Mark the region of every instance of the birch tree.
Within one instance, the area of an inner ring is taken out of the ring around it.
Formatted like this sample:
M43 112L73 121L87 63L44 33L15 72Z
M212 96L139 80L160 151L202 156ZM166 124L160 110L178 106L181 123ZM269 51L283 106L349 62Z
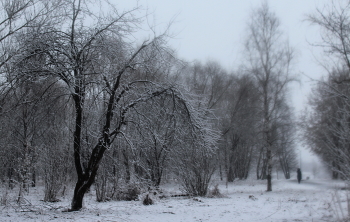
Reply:
M264 160L266 163L267 191L272 191L272 152L274 144L273 135L273 124L277 121L275 113L278 108L279 101L285 99L285 94L288 84L291 80L290 68L293 57L293 51L283 37L283 33L280 27L280 21L275 14L269 8L266 2L259 8L253 10L248 26L248 37L245 43L248 61L247 69L256 80L258 86L260 105L260 129L262 140L262 148L264 155Z

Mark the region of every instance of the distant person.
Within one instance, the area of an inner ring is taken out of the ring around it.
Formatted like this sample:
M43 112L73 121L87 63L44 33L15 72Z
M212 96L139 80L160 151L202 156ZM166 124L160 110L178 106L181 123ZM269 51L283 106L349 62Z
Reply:
M298 168L297 171L297 175L298 183L300 184L302 178L302 174L300 168Z

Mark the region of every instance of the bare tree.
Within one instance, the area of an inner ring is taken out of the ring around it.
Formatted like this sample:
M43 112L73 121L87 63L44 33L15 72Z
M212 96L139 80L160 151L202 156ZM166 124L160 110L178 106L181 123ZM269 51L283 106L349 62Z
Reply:
M161 84L145 79L139 79L138 70L142 69L147 60L153 58L150 54L145 57L143 53L168 53L165 44L165 35L158 36L151 40L145 41L137 47L127 42L125 37L131 34L133 23L139 21L132 16L133 10L119 14L112 4L108 6L111 10L109 16L102 17L90 11L88 2L80 0L76 1L69 1L62 17L63 23L59 26L51 26L49 30L38 28L23 41L27 48L24 57L21 61L26 65L22 73L27 74L36 74L40 76L53 76L65 85L72 99L75 111L74 118L73 142L74 160L77 175L77 179L70 211L81 210L84 195L94 182L102 157L118 136L123 134L123 126L128 125L131 112L157 97L164 95L171 97L175 105L186 99L170 84ZM84 137L84 130L88 123L85 119L91 106L91 102L96 100L100 104L106 104L98 106L101 110L99 120L92 130L95 139L87 141ZM39 61L26 64L27 59L39 56L44 58ZM86 23L87 17L97 22L91 25ZM151 46L155 51L146 51ZM193 115L189 111L187 115Z
M171 101L166 97L161 97L149 104L145 104L144 110L141 112L149 118L139 118L132 122L137 123L135 132L135 136L133 136L134 146L138 147L135 157L139 160L135 162L141 170L142 167L145 179L150 179L153 186L159 186L162 180L163 174L169 162L169 158L171 158L171 150L176 142L176 136L181 129L177 122L176 111L173 106Z
M286 104L282 103L278 113L279 117L276 119L279 119L278 126L276 129L276 148L275 152L279 162L280 167L286 179L290 179L291 171L297 167L297 158L295 146L295 139L296 134L294 133L296 130L296 126L292 118L293 116L291 108Z
M190 110L195 110L196 115L191 116L191 118L183 118L182 122L177 122L181 127L181 131L179 135L182 139L182 143L178 143L174 151L176 157L172 159L172 167L174 171L178 176L185 192L191 195L200 196L204 196L207 194L211 179L212 176L216 169L216 156L217 142L219 138L219 132L213 129L211 116L206 108L200 105L201 101L191 100L193 101L187 104L183 104L183 108Z
M350 11L350 2L345 0L341 1L332 1L331 3L327 4L321 9L317 9L316 13L312 14L307 17L308 20L311 24L316 25L321 28L321 33L320 33L322 41L314 43L317 46L323 47L325 54L329 62L330 61L333 63L322 65L327 69L327 65L331 65L330 69L327 71L332 72L332 68L338 68L339 61L341 61L341 65L346 66L350 70L349 46L350 44L350 26L349 28L350 21L349 17Z
M1 0L0 15L0 68L2 68L14 55L18 54L18 45L16 45L15 37L19 32L23 32L26 28L35 26L44 25L47 21L47 19L51 17L57 6L61 4L61 1L57 1L49 2L38 0Z
M21 53L23 48L22 47L18 40L23 37L23 33L26 33L28 29L35 27L44 26L53 22L55 14L55 9L61 5L62 1L21 0L20 0L0 0L0 74L1 78L0 85L0 115L13 115L10 111L18 110L18 106L20 105L23 112L19 115L17 120L23 120L22 130L19 127L20 123L15 127L21 132L27 131L30 129L23 127L27 124L31 124L29 119L31 115L30 107L33 105L24 102L26 94L22 94L24 98L15 98L16 102L8 96L21 95L17 88L17 94L13 94L16 90L14 87L24 83L25 81L18 83L18 79L13 69L13 59ZM7 163L7 169L10 186L13 187L13 180L16 158L14 158L9 155L5 155L9 159L3 163ZM19 134L23 140L25 136L27 141L22 140L22 145L24 149L28 151L33 149L33 147L29 148L30 144L28 144L30 135ZM31 165L26 151L22 156L26 153L26 159L29 161L20 161L21 165L25 163ZM29 175L28 168L23 166L22 173ZM13 138L13 135L8 135L3 138ZM16 151L13 155L19 155ZM1 150L6 153L6 149ZM10 128L14 126L11 123ZM27 109L24 107L28 105ZM28 85L26 90L28 91ZM24 88L22 88L24 93Z
M293 51L289 46L288 42L283 40L283 34L280 28L280 22L276 15L270 10L266 1L261 7L253 11L250 22L248 24L248 38L245 44L248 57L248 71L255 77L260 95L260 112L261 120L260 127L262 138L262 148L264 155L264 160L266 164L267 191L272 191L271 175L272 173L272 151L274 146L273 131L273 124L277 122L275 114L278 108L279 101L284 99L287 84L291 81L290 72L290 67L293 57Z
M304 118L303 125L306 141L312 151L319 155L330 168L334 179L350 177L349 160L350 155L348 151L349 125L350 106L349 99L350 98L349 85L347 82L342 82L343 80L348 78L348 71L344 70L343 72L334 71L328 78L327 80L320 81L314 89L310 99L310 104L312 109Z
M229 89L225 97L226 104L224 109L225 111L222 115L222 133L224 142L221 148L223 148L225 168L228 182L232 182L235 178L243 179L247 179L251 166L251 164L255 158L254 153L256 149L258 141L256 137L257 131L257 125L258 119L256 118L258 113L256 108L258 100L257 92L254 80L250 75L244 75L243 76L237 77Z
M349 178L349 171L348 166L349 162L348 143L347 139L348 137L349 99L350 61L349 53L350 41L349 35L350 31L350 22L349 18L350 8L350 1L332 1L321 8L317 9L315 13L308 16L308 22L319 27L321 31L321 41L314 44L323 48L325 53L324 55L327 61L322 64L328 73L328 77L324 80L319 81L311 98L311 103L312 111L306 117L304 127L308 144L312 150L319 154L332 170L334 179L340 176L344 178Z

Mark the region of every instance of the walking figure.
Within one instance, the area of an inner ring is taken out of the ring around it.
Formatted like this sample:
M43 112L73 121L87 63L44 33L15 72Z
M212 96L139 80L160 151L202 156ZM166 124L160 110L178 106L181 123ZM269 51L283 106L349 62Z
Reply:
M300 168L298 168L297 171L297 175L298 183L300 184L302 178L302 174Z

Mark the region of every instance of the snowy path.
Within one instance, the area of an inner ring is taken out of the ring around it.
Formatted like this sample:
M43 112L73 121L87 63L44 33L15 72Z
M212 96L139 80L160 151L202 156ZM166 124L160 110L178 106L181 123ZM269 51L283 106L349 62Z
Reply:
M181 197L156 200L155 205L149 206L144 206L140 201L124 202L126 201L98 203L95 203L93 193L85 199L85 207L81 212L61 213L62 209L69 207L69 199L63 201L58 203L50 204L53 210L49 210L47 206L36 212L16 212L11 208L3 208L0 217L0 221L102 221L140 222L173 221L269 221L336 221L336 217L332 200L335 192L335 188L339 188L343 183L328 181L304 181L300 184L293 180L277 180L273 181L273 192L266 192L266 181L240 181L229 184L227 189L224 183L218 187L226 197L222 198L189 198ZM42 202L35 200L35 196L29 198L34 205L43 206ZM338 191L344 197L346 191Z
M312 189L345 189L345 184L342 182L336 181L318 180L303 180L300 185L303 186L305 185L305 188L308 187ZM297 180L288 180L288 182L293 183L297 183Z

